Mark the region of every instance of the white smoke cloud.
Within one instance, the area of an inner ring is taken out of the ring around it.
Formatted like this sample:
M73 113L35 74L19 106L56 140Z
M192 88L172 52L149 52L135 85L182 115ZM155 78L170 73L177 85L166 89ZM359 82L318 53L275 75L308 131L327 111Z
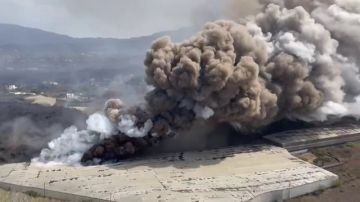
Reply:
M194 108L194 111L197 117L199 118L208 119L214 115L214 112L210 107L206 106L202 106L197 104Z
M309 43L303 42L298 41L293 34L289 32L285 32L279 36L279 38L275 45L281 51L283 51L288 52L297 56L305 60L306 62L311 63L315 61L315 45Z
M347 116L353 117L359 119L360 117L360 96L357 96L354 102L337 103L335 102L329 101L325 103L319 108L314 112L304 117L299 116L296 118L299 118L305 121L311 122L312 121L325 121L332 117L341 118Z
M351 11L355 13L360 13L360 5L358 1L359 0L335 0L336 4L341 7L347 10Z
M87 130L88 130L100 133L100 134L104 136L100 137L103 139L108 137L111 136L112 133L114 129L112 124L109 119L105 116L101 114L97 113L90 115L89 117L86 121L87 126Z
M83 154L86 151L93 145L105 138L111 135L113 129L110 122L104 115L97 113L90 115L86 122L87 124L87 130L78 130L74 125L64 130L64 132L57 138L48 143L48 148L43 149L38 157L33 159L32 162L43 162L51 164L62 164L78 165Z
M255 23L250 21L246 23L246 26L250 34L252 34L253 38L257 41L260 41L260 43L266 44L266 51L270 56L274 51L274 45L271 41L272 34L270 32L266 33L263 33L261 28L256 24Z
M139 128L137 127L136 126L136 117L132 115L124 114L125 115L120 115L120 120L118 124L118 130L122 132L129 137L133 137L137 138L146 136L151 129L153 125L152 121L151 120L147 120L144 124L144 126Z

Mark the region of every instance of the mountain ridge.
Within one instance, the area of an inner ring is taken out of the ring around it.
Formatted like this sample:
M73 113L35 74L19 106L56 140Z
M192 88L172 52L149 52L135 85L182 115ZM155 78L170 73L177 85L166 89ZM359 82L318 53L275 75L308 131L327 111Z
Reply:
M20 26L20 25L0 23L0 45L7 45L11 44L22 45L33 45L50 44L69 43L73 43L76 41L81 41L84 43L94 40L100 41L104 43L108 42L116 43L129 41L133 42L140 41L146 41L153 40L159 37L164 36L170 36L175 41L179 41L184 39L191 34L195 32L195 28L191 27L187 27L176 30L164 31L155 33L150 35L146 35L137 37L127 38L118 38L96 37L80 37L82 38L68 36L68 35L51 32L36 28Z

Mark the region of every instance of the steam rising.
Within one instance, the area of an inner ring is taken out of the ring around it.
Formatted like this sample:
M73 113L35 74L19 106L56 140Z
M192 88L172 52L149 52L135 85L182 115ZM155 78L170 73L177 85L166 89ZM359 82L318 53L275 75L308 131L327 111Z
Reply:
M119 131L130 137L133 137L138 138L146 136L147 134L151 129L153 125L151 120L147 120L144 124L144 126L140 128L136 127L136 123L137 119L136 116L124 114L119 117L120 121L118 124L118 127Z
M87 151L92 145L107 137L110 137L113 130L112 125L108 118L100 114L97 113L90 115L86 122L87 124L87 130L78 130L74 125L64 130L64 132L57 138L48 143L48 148L42 150L38 158L33 159L33 162L41 162L60 163L71 164L75 165L79 163L83 153Z
M109 137L112 133L113 129L114 130L112 125L108 118L101 114L97 113L94 114L90 116L89 117L86 122L87 126L87 130L88 130L100 133L100 134L104 135L103 138Z
M146 72L146 82L155 88L145 95L145 105L127 109L120 100L111 100L106 103L105 112L112 124L117 127L116 135L106 139L87 150L81 160L84 164L97 158L105 160L124 158L154 144L161 139L189 128L199 119L210 120L219 123L226 122L243 128L252 129L261 127L282 118L300 119L307 121L324 121L330 116L342 117L349 115L359 117L358 103L359 87L359 59L360 43L358 34L360 30L360 2L355 0L339 1L319 1L279 0L277 1L264 1L263 12L237 22L224 20L207 23L202 30L191 38L178 44L165 37L156 40L148 52L145 60ZM86 147L81 147L78 153L84 152ZM102 133L105 131L94 130L89 124L89 129ZM50 146L49 152L56 150Z

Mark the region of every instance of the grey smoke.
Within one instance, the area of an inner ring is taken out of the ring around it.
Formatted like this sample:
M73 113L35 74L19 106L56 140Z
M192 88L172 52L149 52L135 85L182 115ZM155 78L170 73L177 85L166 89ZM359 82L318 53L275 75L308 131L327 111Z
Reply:
M53 124L46 127L40 126L39 124L35 123L28 117L18 117L14 119L4 122L0 126L0 150L2 150L0 157L0 162L16 162L21 161L28 160L34 155L42 148L46 146L47 142L56 137L64 129L62 125L58 124Z
M287 118L309 121L325 121L330 116L342 117L347 116L359 117L359 93L356 87L359 82L359 68L357 55L359 47L356 29L360 21L358 10L360 2L351 0L344 2L284 0L285 1L264 1L264 10L256 15L236 21L222 20L206 23L203 29L192 37L180 43L174 43L169 37L163 37L155 41L147 53L145 60L146 82L154 88L146 94L144 106L127 108L120 100L110 100L105 107L105 113L115 126L119 124L127 126L126 131L119 129L115 137L96 144L84 154L82 161L86 162L95 158L121 158L135 153L159 140L187 130L200 120L210 123L228 123L243 129L260 128L280 119ZM136 134L136 139L129 131L144 131ZM338 28L332 21L343 23ZM194 141L188 141L189 145Z

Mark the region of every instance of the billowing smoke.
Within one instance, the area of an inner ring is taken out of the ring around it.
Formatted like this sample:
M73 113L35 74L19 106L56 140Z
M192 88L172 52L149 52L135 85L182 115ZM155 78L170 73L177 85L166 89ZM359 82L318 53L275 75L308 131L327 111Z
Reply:
M108 118L101 114L96 113L91 115L90 115L86 122L87 126L87 130L78 130L76 126L72 126L64 130L64 132L57 138L48 143L48 148L42 150L39 157L32 160L34 162L48 162L52 164L61 163L71 164L75 165L79 163L81 159L83 154L94 144L106 138L110 137L113 133L113 127L111 123Z
M87 149L81 160L84 164L97 159L106 160L119 160L141 151L145 147L153 145L162 139L188 129L199 119L220 123L228 123L244 129L260 128L280 119L286 118L310 121L323 121L330 117L358 116L359 79L359 56L360 2L355 0L339 1L322 1L278 0L276 1L264 1L264 8L261 13L237 21L221 20L207 23L200 32L182 43L174 43L166 36L155 41L148 52L145 60L146 72L146 82L154 88L146 94L144 106L128 108L119 100L109 100L105 107L105 114L111 122L113 129L111 136L92 146L76 150L76 144L73 152L77 154L74 159L78 160L81 153ZM48 157L58 156L57 149L50 144L50 149L44 150ZM93 134L88 131L78 132L74 131L71 136L81 137L82 133ZM79 145L83 142L92 143L94 139L80 139ZM103 131L97 131L88 126L91 131L103 134ZM68 159L69 152L65 152Z

